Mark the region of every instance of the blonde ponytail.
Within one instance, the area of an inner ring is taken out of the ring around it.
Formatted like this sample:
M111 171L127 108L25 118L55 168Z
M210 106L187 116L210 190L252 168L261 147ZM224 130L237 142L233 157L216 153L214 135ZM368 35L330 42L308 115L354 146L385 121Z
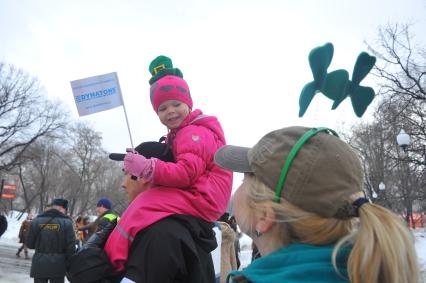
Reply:
M409 230L398 216L385 208L378 205L368 203L359 208L359 229L354 233L339 242L338 247L342 245L342 242L353 242L353 247L348 260L348 269L350 282L354 283L375 282L397 283L404 282L416 283L419 282L419 272L413 237Z
M261 209L266 202L274 209L276 225L281 225L284 235L282 239L285 245L292 243L303 243L313 245L323 245L336 243L331 260L337 273L344 279L344 275L340 273L336 261L341 247L352 246L347 265L349 279L351 283L420 283L420 277L413 237L401 218L384 207L370 203L363 204L358 210L359 218L340 219L334 218L325 218L313 213L305 211L290 203L283 198L279 203L273 201L275 196L274 192L254 176L247 176L245 180L249 184L247 188L248 206L255 210ZM352 202L359 197L363 197L363 193L359 192L350 197Z

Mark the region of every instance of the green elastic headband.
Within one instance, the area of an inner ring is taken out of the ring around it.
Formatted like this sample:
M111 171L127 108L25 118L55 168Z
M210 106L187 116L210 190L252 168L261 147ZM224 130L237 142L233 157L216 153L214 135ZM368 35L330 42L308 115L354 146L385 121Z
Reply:
M312 137L319 133L320 132L328 132L336 136L337 137L339 137L337 133L333 130L325 127L320 127L318 128L313 128L305 133L295 144L290 151L285 163L282 169L279 181L277 187L275 197L275 202L279 203L281 198L282 187L292 163L297 154L305 143Z

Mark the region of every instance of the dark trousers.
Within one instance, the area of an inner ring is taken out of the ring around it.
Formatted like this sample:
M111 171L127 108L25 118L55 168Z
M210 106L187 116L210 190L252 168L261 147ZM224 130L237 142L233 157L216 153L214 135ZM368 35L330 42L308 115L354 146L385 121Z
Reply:
M64 283L64 277L58 277L54 278L34 278L34 283L49 283L47 282L54 283Z

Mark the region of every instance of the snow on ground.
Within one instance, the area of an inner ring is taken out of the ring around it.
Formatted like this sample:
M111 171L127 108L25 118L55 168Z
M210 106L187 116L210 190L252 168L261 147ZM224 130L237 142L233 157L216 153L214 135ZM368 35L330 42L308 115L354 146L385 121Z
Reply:
M425 228L419 229L414 230L416 251L418 256L423 280L426 282L426 226Z
M18 235L21 224L26 218L28 213L24 213L22 217L18 220L16 219L20 214L20 212L14 211L13 210L10 214L6 215L8 223L8 227L4 234L2 235L0 239L3 240L7 239L8 240L15 241L13 242L18 243Z
M18 235L19 231L22 221L26 219L27 216L26 213L18 220L16 219L20 213L13 210L10 214L6 215L8 223L8 227L4 234L0 238L0 245L13 246L15 251L22 245L17 242L19 242ZM0 266L0 282L9 283L32 283L33 279L29 275L29 270L27 274L17 273L11 273L7 270ZM32 256L32 251L29 252L30 256ZM25 261L25 258L21 258L22 261Z
M244 234L243 234L241 238L240 239L240 260L241 264L240 269L244 268L251 263L252 250L251 245L252 241L251 238Z
M24 214L19 221L15 218L20 214L16 211L7 215L8 223L8 229L0 238L0 244L4 245L15 246L17 250L20 245L18 242L18 234L21 223L26 218L26 214ZM426 228L413 230L413 234L415 235L415 244L424 281L426 283ZM29 277L29 274L10 274L6 271L0 268L0 283L29 283L33 282L33 279ZM240 240L241 254L240 252L241 268L243 268L250 264L251 256L251 240L247 235L243 235Z

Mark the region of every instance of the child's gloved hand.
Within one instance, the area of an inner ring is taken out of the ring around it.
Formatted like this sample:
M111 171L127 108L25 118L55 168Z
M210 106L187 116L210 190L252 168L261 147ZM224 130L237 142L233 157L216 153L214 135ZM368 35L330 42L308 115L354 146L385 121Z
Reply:
M155 158L148 159L141 155L127 150L127 153L124 159L124 172L133 176L141 177L148 181L152 180L153 175L155 167Z

